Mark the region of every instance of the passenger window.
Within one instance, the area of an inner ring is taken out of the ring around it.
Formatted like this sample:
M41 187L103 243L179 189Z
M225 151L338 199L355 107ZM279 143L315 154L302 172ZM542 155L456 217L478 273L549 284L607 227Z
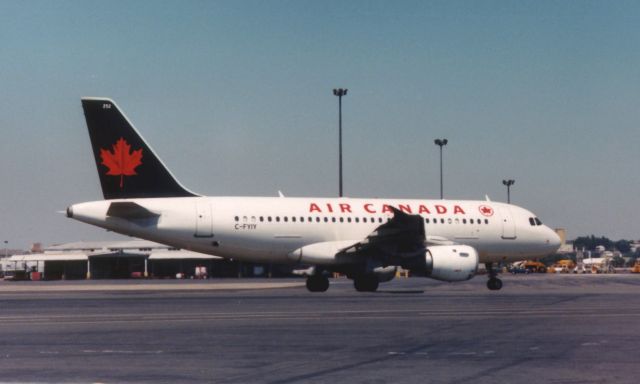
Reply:
M256 222L256 217L255 216L251 216L251 222L254 223Z
M270 222L272 221L272 217L270 216L269 215L267 219L269 223Z
M485 224L489 224L489 223L488 219L486 219L484 220Z
M355 219L356 224L357 223L359 223L359 219L357 216Z
M279 222L280 221L280 217L278 216L276 216L276 222Z
M294 215L292 218L292 222L296 222L296 218Z
M350 223L351 223L351 218L349 218L351 217L347 218L347 222Z
M264 217L262 216L260 216L259 219L260 222L263 222L264 221Z
M459 224L460 222L459 218L456 218L455 220L455 224Z
M344 222L344 218L342 217L339 218L340 223L343 223Z
M474 219L470 219L470 224L474 224Z
M243 222L245 222L245 224L248 220L247 216L243 216Z
M452 219L450 218L446 221L448 221L448 224L452 224Z
M332 217L332 222L335 223L336 222L336 218L334 217Z
M445 222L444 218L443 218L440 220L441 224L444 224Z
M238 216L234 216L236 217L234 218L237 223L239 221L239 217Z
M425 218L425 223L429 224L427 223L429 223L429 218Z
M464 219L462 220L463 224L466 224L468 222L466 221L468 220Z

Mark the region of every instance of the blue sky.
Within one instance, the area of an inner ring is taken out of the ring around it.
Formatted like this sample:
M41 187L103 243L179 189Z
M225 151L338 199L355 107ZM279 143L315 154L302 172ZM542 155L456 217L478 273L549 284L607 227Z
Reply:
M445 136L449 141L444 153L446 198L507 200L502 178L515 178L511 201L535 211L549 226L567 228L570 237L593 234L621 238L640 238L640 226L637 214L640 180L638 176L640 131L640 6L637 2L565 1L121 1L0 1L0 183L0 238L22 249L34 241L53 242L108 239L115 235L67 219L57 212L72 203L101 198L79 99L83 96L112 96L182 183L198 192L211 195L276 195L279 189L289 196L332 196L337 194L337 100L330 91L336 86L350 89L343 101L345 195L357 197L437 198L439 194L438 149L432 139Z

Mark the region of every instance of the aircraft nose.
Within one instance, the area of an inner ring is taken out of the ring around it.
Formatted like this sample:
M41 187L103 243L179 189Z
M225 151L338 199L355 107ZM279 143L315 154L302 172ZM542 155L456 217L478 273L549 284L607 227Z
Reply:
M547 227L546 242L547 245L550 253L556 252L559 248L561 244L561 239L559 235L553 230L552 229Z

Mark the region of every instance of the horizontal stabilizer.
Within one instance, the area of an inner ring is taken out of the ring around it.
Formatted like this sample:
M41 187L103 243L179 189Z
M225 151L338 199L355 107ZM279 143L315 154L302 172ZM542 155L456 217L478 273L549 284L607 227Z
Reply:
M126 219L143 219L156 218L160 216L160 214L153 212L142 206L136 203L132 202L112 202L109 207L107 211L107 216L112 217L116 217Z

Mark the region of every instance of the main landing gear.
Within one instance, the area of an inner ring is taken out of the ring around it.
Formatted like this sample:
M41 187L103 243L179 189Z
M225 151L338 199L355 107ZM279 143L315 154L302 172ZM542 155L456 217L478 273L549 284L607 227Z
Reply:
M306 284L307 289L311 292L326 292L329 287L329 281L327 277L321 274L315 274L307 277Z
M354 285L355 289L359 292L375 292L379 286L379 282L378 278L375 274L371 273L365 273L367 274L362 274L354 276Z
M359 292L374 292L378 289L379 283L378 277L372 273L367 273L365 274L359 274L353 277L354 285L355 289ZM324 292L328 290L329 286L329 280L323 273L316 273L307 277L306 284L308 291L313 292Z
M487 283L487 286L489 290L499 290L501 289L503 284L502 283L501 279L497 278L497 274L496 270L493 269L493 263L486 263L485 265L488 273L489 275L489 279Z

